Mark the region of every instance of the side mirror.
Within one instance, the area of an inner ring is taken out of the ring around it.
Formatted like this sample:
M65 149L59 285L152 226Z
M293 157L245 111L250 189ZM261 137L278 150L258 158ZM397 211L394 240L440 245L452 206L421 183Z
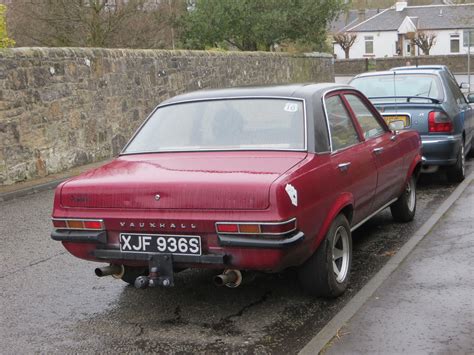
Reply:
M467 99L470 104L473 103L474 103L474 93L471 93L467 95Z
M461 90L469 91L470 87L470 85L468 83L462 82L459 86Z
M398 131L404 129L404 121L400 120L395 120L397 121L391 121L389 124L389 128L394 131Z

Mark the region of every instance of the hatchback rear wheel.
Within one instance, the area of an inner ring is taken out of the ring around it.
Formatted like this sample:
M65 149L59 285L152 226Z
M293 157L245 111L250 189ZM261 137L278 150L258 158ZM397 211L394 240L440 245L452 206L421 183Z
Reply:
M301 284L304 289L314 296L332 298L339 296L346 290L349 280L352 258L352 244L351 233L349 223L344 215L340 214L333 221L324 239L321 244L312 256L300 267L298 275Z
M456 164L453 166L448 168L447 173L447 177L450 182L462 182L465 178L465 154L464 141L463 143L458 154Z

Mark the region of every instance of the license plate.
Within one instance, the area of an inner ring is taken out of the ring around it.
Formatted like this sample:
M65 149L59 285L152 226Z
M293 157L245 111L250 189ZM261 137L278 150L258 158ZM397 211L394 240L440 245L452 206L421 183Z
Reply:
M201 255L201 240L200 236L187 236L165 235L148 234L128 233L120 233L120 248L122 252L154 253L181 255Z
M405 115L383 115L383 117L385 121L387 124L388 126L391 122L396 121L403 121L404 125L404 127L408 127L410 125L410 121L409 116Z

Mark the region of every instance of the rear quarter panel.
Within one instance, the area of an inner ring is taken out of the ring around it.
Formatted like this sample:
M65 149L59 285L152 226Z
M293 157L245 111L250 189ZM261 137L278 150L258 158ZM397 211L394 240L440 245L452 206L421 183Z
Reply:
M353 199L352 194L347 192L344 187L335 184L335 172L331 163L331 154L309 154L306 161L290 173L282 177L274 183L273 188L277 190L272 195L276 197L270 204L278 206L278 214L282 216L292 216L297 217L298 229L304 232L306 239L294 250L291 265L300 265L312 254L322 241L331 223L343 208L349 205L353 205ZM286 184L290 184L296 189L298 196L298 205L294 207L285 189Z

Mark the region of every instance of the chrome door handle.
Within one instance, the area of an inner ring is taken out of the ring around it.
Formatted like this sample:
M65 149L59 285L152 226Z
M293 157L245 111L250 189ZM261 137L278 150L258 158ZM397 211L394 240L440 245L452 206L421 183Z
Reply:
M346 163L342 163L338 165L338 168L342 171L347 171L351 164L351 162L344 162Z
M381 154L384 149L383 147L377 147L379 148L374 148L373 151L375 154Z
M397 137L397 135L392 135L390 139L392 140L390 141L396 141Z

